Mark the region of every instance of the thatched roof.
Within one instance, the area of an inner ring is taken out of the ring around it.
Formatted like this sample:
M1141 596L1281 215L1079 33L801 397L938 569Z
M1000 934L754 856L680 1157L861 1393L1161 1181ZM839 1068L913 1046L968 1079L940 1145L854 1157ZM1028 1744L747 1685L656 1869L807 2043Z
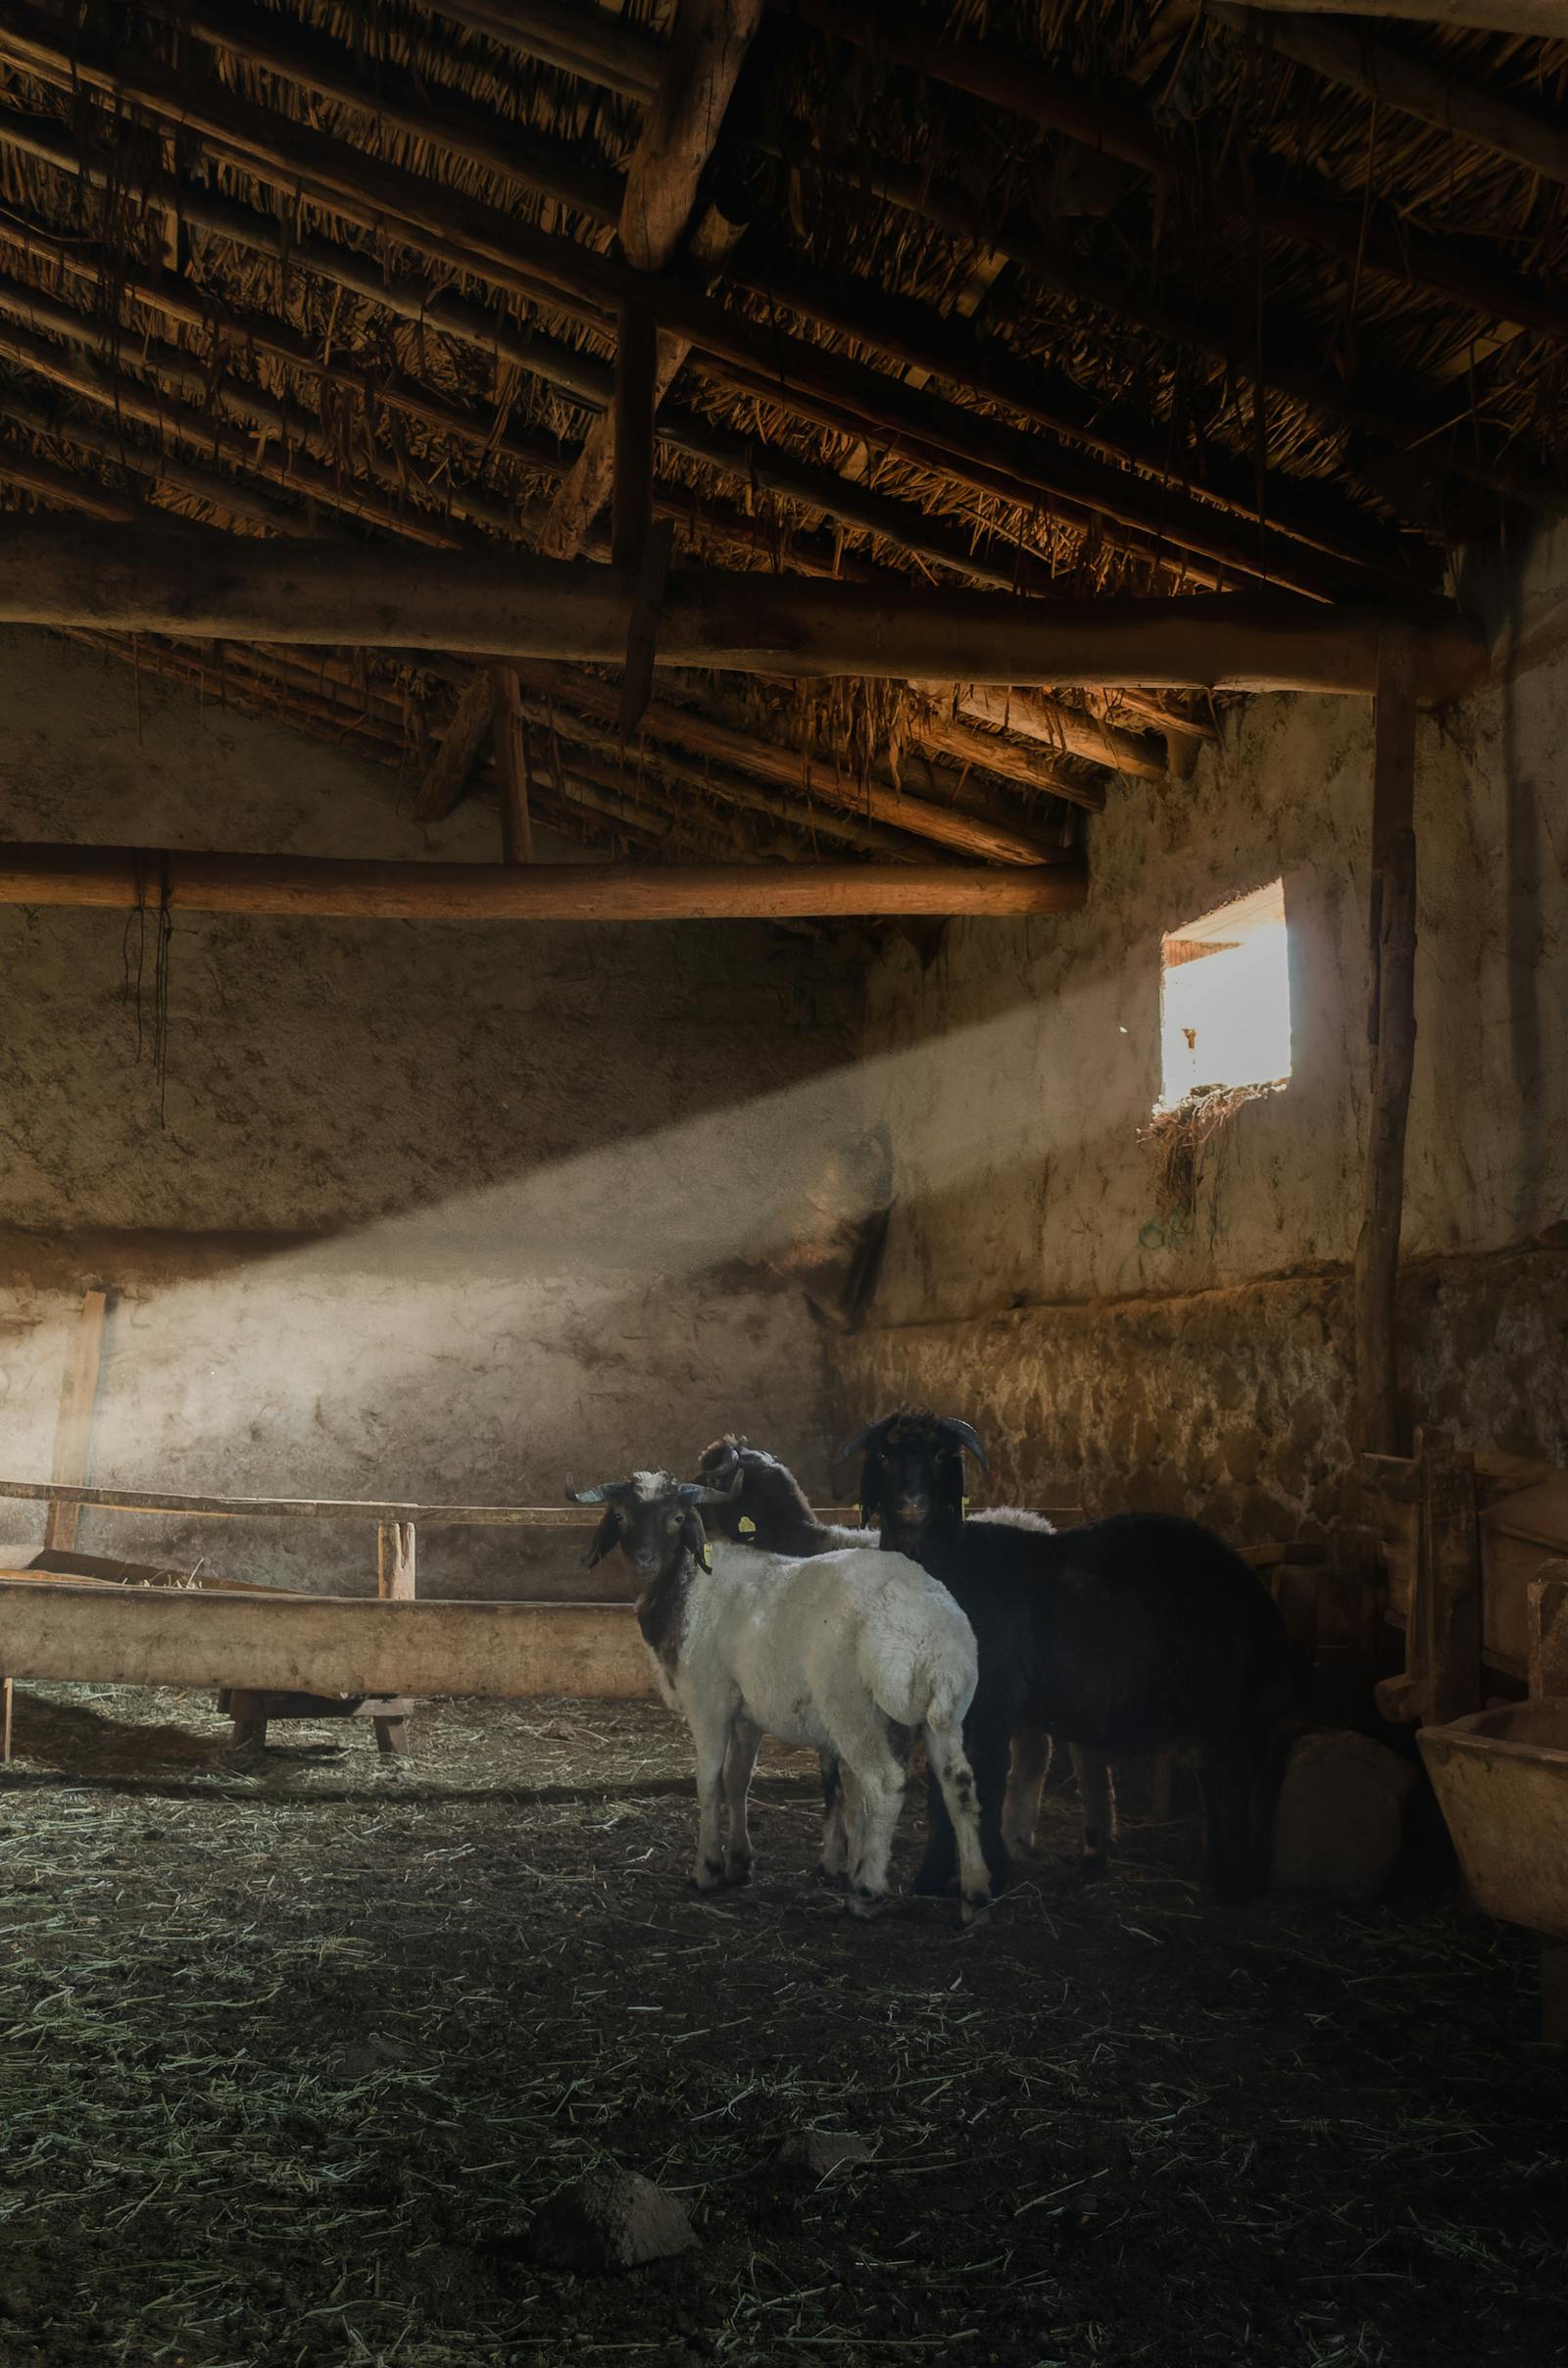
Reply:
M1181 0L932 0L881 14L834 0L778 0L760 21L697 192L684 250L695 332L659 415L655 497L683 562L1054 593L1284 587L1314 599L1446 599L1456 546L1561 490L1568 412L1568 41L1385 25L1374 33ZM666 74L673 7L553 0L253 4L211 0L76 12L16 3L0 25L0 490L8 504L191 518L234 532L609 553L609 512L560 495L613 393L615 323L591 258L615 258L627 175ZM1118 770L1177 769L1212 723L1207 702L1065 685L1055 699L946 684L789 686L660 671L637 738L623 742L608 669L521 668L520 755L537 814L590 843L647 855L1058 852ZM481 692L469 698L470 762L431 772L472 670L433 655L161 643L142 636L135 658L401 769L427 816L487 776Z

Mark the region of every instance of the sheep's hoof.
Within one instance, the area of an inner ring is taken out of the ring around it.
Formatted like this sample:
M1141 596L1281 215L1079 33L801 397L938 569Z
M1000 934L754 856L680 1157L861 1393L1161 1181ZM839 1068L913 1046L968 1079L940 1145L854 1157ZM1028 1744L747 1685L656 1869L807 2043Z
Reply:
M723 1863L715 1858L701 1860L698 1870L691 1879L691 1889L700 1897L710 1897L725 1888L725 1875Z
M886 1895L882 1893L875 1893L863 1886L857 1886L847 1901L851 1913L863 1920L872 1920L879 1914L885 1902Z
M752 1856L733 1854L726 1860L724 1875L726 1883L735 1888L745 1887L752 1882L754 1861Z
M814 1869L814 1881L827 1888L842 1892L848 1888L849 1878L847 1870L830 1868L824 1861L819 1860Z
M960 1919L964 1928L973 1925L992 1905L992 1896L989 1891L983 1892L977 1891L963 1894L960 1911Z

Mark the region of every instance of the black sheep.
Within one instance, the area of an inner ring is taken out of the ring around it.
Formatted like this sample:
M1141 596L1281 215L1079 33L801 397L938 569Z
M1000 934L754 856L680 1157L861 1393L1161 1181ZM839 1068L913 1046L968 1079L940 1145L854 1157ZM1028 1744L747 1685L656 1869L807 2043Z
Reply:
M964 1735L980 1797L983 1844L995 1880L1005 1880L1009 1862L1002 1827L1010 1739L1022 1720L1107 1758L1178 1750L1197 1752L1205 1810L1207 1876L1220 1897L1245 1899L1265 1880L1275 1735L1290 1696L1291 1666L1286 1631L1277 1608L1247 1564L1218 1537L1191 1519L1128 1513L1063 1532L963 1519L963 1453L987 1465L983 1446L970 1425L926 1413L898 1412L873 1425L843 1452L862 1451L861 1517L879 1526L881 1545L919 1560L955 1597L975 1628L980 1677ZM944 1892L956 1876L954 1846L940 1799L931 1797L930 1844L915 1889Z

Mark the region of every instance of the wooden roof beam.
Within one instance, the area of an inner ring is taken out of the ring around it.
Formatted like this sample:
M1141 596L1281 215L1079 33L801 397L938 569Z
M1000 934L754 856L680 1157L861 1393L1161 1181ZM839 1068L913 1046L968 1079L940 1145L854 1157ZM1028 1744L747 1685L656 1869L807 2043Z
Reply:
M1559 185L1568 184L1568 128L1528 105L1491 93L1468 59L1457 72L1393 45L1363 22L1344 28L1298 6L1232 6L1229 0L1204 0L1204 14L1326 79L1469 142ZM1568 37L1568 14L1556 0L1556 35ZM1434 19L1439 13L1434 0L1422 13ZM1541 0L1543 15L1551 0Z
M977 593L907 591L712 569L670 573L662 606L659 660L669 666L724 667L789 677L1002 678L1008 682L1370 692L1387 613L1260 600L1256 595L1152 601L1097 598L1044 603ZM636 587L624 573L584 563L553 563L514 550L501 555L260 541L51 520L18 520L0 544L0 620L304 644L440 648L487 657L539 657L621 664ZM1408 619L1419 627L1418 697L1431 705L1468 694L1484 674L1488 654L1476 628L1446 611Z
M464 921L718 919L1062 913L1082 907L1087 884L1081 863L986 868L945 864L710 864L692 867L385 862L143 849L8 844L0 848L0 904L130 911L168 901L170 911L297 917Z

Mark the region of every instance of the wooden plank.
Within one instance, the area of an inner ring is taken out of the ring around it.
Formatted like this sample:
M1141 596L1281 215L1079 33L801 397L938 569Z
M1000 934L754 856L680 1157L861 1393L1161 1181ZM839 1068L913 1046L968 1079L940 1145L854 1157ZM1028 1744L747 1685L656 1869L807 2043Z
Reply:
M93 1488L51 1482L0 1479L0 1500L70 1503L131 1511L157 1511L227 1518L285 1518L424 1526L583 1529L595 1527L600 1516L592 1509L569 1505L531 1506L416 1504L403 1501L261 1498ZM832 1522L853 1519L855 1507L837 1505L823 1508L821 1517ZM1076 1519L1082 1515L1071 1509L1048 1514L1053 1519Z
M89 1465L91 1424L100 1372L108 1301L107 1292L90 1288L83 1296L79 1317L68 1349L53 1456L53 1478L58 1482L75 1486L85 1482ZM51 1501L44 1537L45 1550L69 1551L75 1545L80 1505L58 1499Z
M560 1695L632 1699L650 1690L646 1655L631 1606L399 1602L315 1597L264 1602L239 1597L85 1588L57 1591L16 1582L16 1574L0 1571L0 1661L15 1680L146 1684L248 1691L427 1697L465 1694L515 1700Z
M1421 1657L1426 1694L1424 1714L1429 1723L1442 1724L1479 1709L1483 1701L1481 1654L1481 1573L1473 1457L1454 1448L1444 1434L1426 1431L1419 1436L1419 1458L1423 1483L1421 1616L1424 1624Z
M1363 695L1377 688L1381 651L1393 638L1387 614L1249 594L1039 601L994 593L896 588L748 571L672 571L661 606L661 664L809 677L855 676L1170 688L1312 690ZM439 649L487 659L529 656L621 664L637 587L623 570L528 555L357 547L344 540L241 539L183 528L147 529L92 520L12 518L0 548L0 620L284 644ZM1444 611L1411 626L1416 698L1433 704L1462 696L1485 676L1490 653L1477 627Z
M1415 1046L1416 871L1413 797L1416 712L1414 648L1406 633L1391 630L1380 642L1371 823L1372 868L1370 903L1372 964L1368 1034L1371 1046L1370 1091L1363 1164L1363 1218L1353 1257L1358 1443L1365 1452L1394 1455L1401 1445L1396 1348L1396 1289L1403 1198L1404 1148Z
M377 1597L387 1601L415 1601L416 1596L416 1530L414 1523L400 1521L378 1525L377 1536Z
M414 863L11 844L0 848L0 904L136 911L166 892L169 910L301 917L464 921L774 919L857 915L1041 913L1077 911L1085 901L1088 877L1081 863L973 866L922 863L502 864Z
M507 863L526 863L534 860L526 761L516 668L503 666L489 669L495 758L501 808L503 858Z

